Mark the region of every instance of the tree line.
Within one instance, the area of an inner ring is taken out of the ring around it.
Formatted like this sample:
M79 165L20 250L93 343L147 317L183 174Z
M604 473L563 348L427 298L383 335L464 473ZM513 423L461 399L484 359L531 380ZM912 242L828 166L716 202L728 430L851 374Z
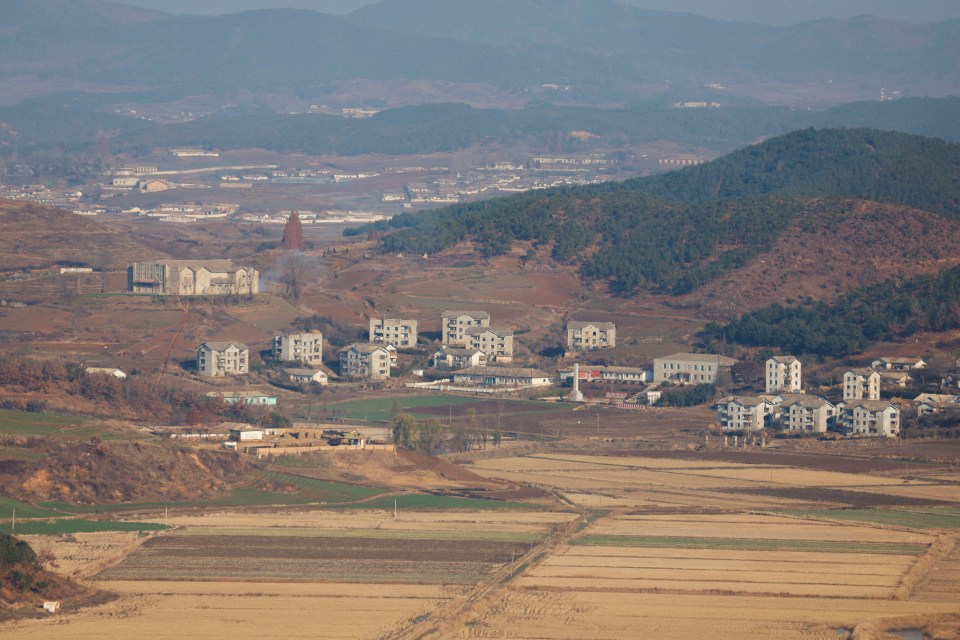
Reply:
M808 354L826 357L840 357L861 352L873 342L900 339L922 331L941 332L960 328L960 267L954 267L934 275L922 275L899 282L892 280L854 290L832 303L807 300L793 306L774 304L746 314L724 325L712 322L698 335L708 349L723 350L723 343L773 347L798 355Z

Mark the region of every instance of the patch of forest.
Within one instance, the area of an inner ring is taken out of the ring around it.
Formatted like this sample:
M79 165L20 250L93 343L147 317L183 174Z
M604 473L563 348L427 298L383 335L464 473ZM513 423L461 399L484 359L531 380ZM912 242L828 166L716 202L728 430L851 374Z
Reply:
M903 338L924 331L940 332L960 328L960 267L955 267L934 275L925 275L898 282L892 280L855 290L830 304L808 300L793 306L774 304L746 314L724 325L711 323L699 335L707 349L722 350L723 343L772 347L798 355L812 354L820 356L841 357L862 351L873 342Z
M408 213L346 233L369 231L387 232L379 244L382 252L434 253L472 239L487 256L505 254L513 242L524 241L550 246L554 260L579 264L584 277L609 281L614 289L626 293L651 285L673 294L687 293L722 274L741 267L754 256L766 252L813 199L848 198L904 205L952 218L960 217L960 146L939 139L865 129L807 130L798 131L739 151L710 163L658 176L615 183L530 192L506 198L454 206L422 213Z

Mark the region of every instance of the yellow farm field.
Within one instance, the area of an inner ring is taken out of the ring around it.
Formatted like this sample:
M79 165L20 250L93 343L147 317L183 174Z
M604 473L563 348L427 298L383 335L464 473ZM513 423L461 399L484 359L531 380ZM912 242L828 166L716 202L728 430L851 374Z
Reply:
M948 603L934 604L851 598L747 596L734 597L714 595L612 592L514 586L472 614L474 618L459 635L465 638L501 637L570 640L601 637L607 640L631 640L642 637L664 640L703 638L724 640L837 640L839 627L849 628L866 620L879 620L907 616L934 617L952 613L955 606Z
M291 536L287 529L331 530L346 533L351 530L414 531L497 532L540 533L557 524L568 522L577 516L572 513L516 510L509 513L496 511L460 512L430 512L402 511L395 520L392 512L373 510L344 511L320 510L284 511L280 517L275 514L225 511L201 515L170 515L167 521L170 525L181 527L191 533L210 533L217 529L256 530L258 535L268 535L272 531ZM148 516L143 521L156 522L156 516Z
M460 592L457 588L413 585L298 584L253 583L129 582L116 581L98 585L121 595L119 599L107 605L83 611L76 615L26 621L3 625L3 638L14 640L105 640L133 638L203 638L211 640L326 638L378 638L413 618L428 615Z
M826 541L845 540L860 542L883 542L929 544L933 539L927 535L896 531L855 524L822 522L789 517L748 514L719 515L711 514L689 515L626 515L602 519L591 528L591 533L600 535L713 537L767 540L822 540Z

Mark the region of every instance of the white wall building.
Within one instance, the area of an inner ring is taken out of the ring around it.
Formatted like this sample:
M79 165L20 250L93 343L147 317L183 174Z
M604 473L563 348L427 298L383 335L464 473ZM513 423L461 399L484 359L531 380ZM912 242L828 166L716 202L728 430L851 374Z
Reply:
M880 392L881 376L877 371L867 368L861 368L859 369L851 369L844 373L843 382L843 401L862 400L880 400Z
M305 333L281 335L273 337L272 350L273 357L283 362L298 362L305 365L317 365L322 364L323 333L317 330Z
M201 376L220 377L231 375L243 375L249 372L249 350L244 344L232 342L205 342L196 349L196 357L197 371Z
M802 391L802 364L798 359L792 356L774 356L766 361L766 393L775 393L780 392L797 393Z
M490 327L490 316L487 312L477 311L449 310L443 312L441 320L442 336L441 344L448 345L467 346L469 341L466 332L470 327Z

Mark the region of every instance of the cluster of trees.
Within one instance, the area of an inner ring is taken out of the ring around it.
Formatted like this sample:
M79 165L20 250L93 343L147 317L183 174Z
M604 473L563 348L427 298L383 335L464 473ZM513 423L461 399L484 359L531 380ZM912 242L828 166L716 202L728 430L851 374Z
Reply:
M478 243L485 255L504 254L516 240L551 246L554 260L580 263L583 276L607 281L626 294L646 285L675 294L684 294L764 253L806 208L823 206L823 199L864 199L908 205L951 217L960 217L960 184L954 178L960 170L960 145L904 134L860 129L846 130L798 131L743 150L711 163L658 176L606 184L528 193L501 199L455 206L423 213L408 213L348 233L389 232L381 238L380 248L384 253L401 252L433 253L470 239ZM596 249L583 259L584 249L595 245Z
M705 404L711 401L716 393L716 386L713 384L698 384L698 385L669 390L663 392L657 405L673 407L680 407L695 406Z
M29 590L37 593L45 590L49 585L44 581L35 582L34 574L41 571L40 563L37 555L27 542L6 533L0 533L0 589L7 585L15 591L22 593Z
M153 384L139 377L132 377L122 380L106 374L86 374L81 366L53 361L41 361L10 354L0 354L0 387L13 387L28 393L50 393L56 389L70 395L108 406L111 414L146 419L166 421L176 424L208 424L221 420L278 425L284 422L285 418L264 408L241 403L228 404L217 398L212 398L185 390ZM29 400L20 404L14 401L7 403L8 407L40 411L46 407L43 401Z
M712 323L701 332L700 338L709 349L723 349L723 343L775 347L790 353L840 357L862 351L873 342L901 338L923 331L940 332L960 328L960 267L955 267L934 275L923 275L900 282L889 281L855 290L831 304L806 300L792 307L775 304L746 314L724 325Z
M440 454L443 450L466 451L479 447L486 447L488 439L494 447L500 447L502 433L499 427L490 430L478 424L475 413L471 408L468 412L467 422L459 421L453 425L445 425L435 418L420 420L408 413L397 413L394 417L392 423L393 440L396 445L431 455Z

